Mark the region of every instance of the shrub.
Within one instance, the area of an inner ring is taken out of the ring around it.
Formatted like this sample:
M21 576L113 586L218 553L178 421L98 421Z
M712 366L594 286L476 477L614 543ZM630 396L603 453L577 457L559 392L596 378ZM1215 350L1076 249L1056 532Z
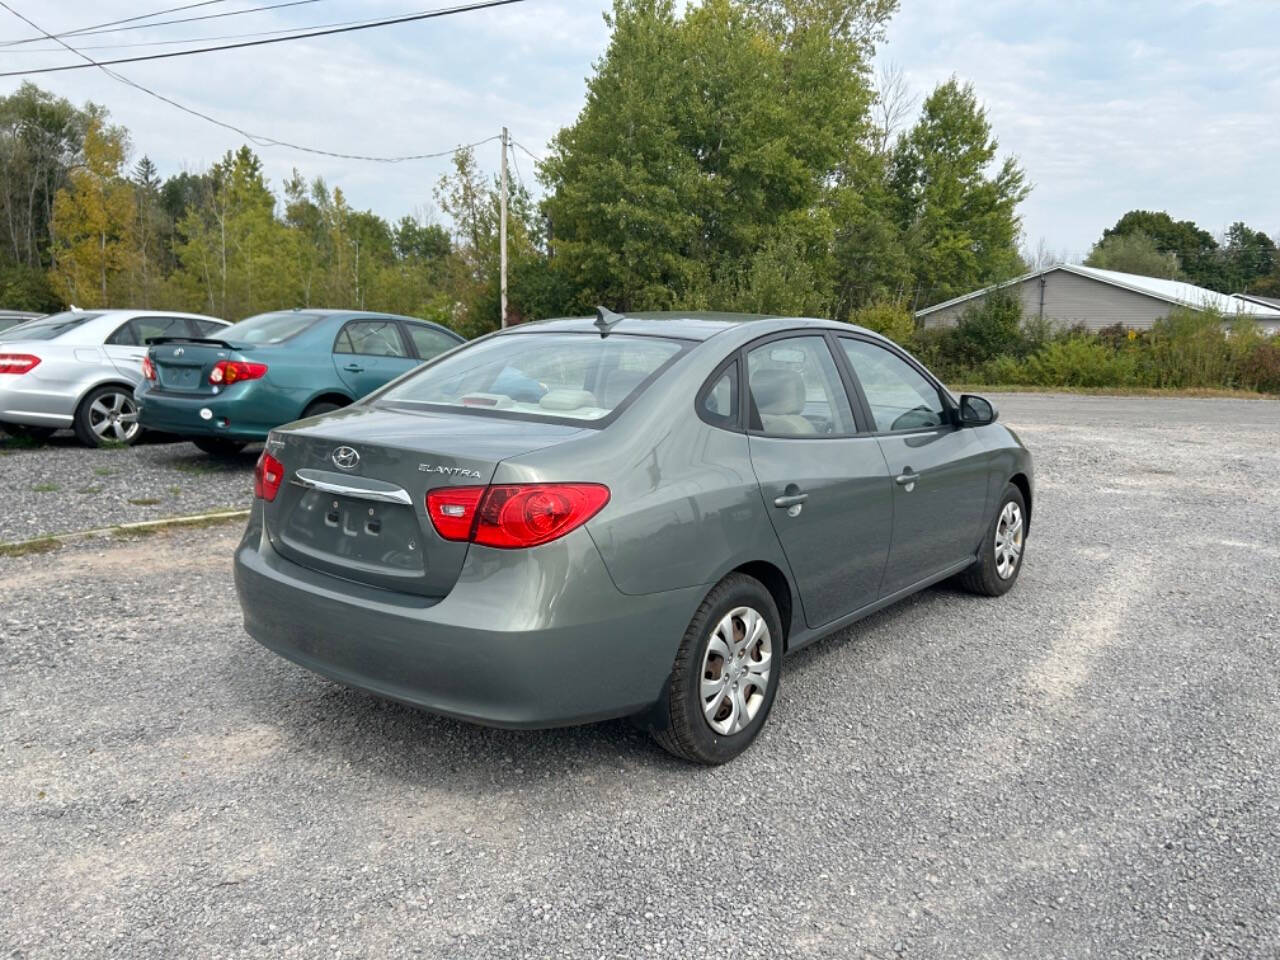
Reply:
M1044 386L1115 387L1132 385L1138 378L1137 355L1128 351L1114 351L1095 338L1073 337L1048 344L1025 362L1025 369L1028 382Z
M1275 338L1269 340L1259 337L1247 354L1243 356L1239 365L1239 386L1260 391L1280 393L1280 342Z
M974 368L1001 355L1019 356L1028 353L1028 344L1022 329L1022 305L1016 290L1000 289L993 291L965 310L954 329L954 360Z
M1177 307L1166 317L1156 321L1147 338L1148 349L1145 356L1145 379L1151 386L1175 388L1202 387L1225 387L1233 385L1232 376L1231 351L1223 331L1221 315L1214 311L1196 311Z
M995 385L1011 385L1024 384L1029 382L1026 368L1023 362L1016 358L1005 354L992 359L982 366L977 372L976 381L981 383Z

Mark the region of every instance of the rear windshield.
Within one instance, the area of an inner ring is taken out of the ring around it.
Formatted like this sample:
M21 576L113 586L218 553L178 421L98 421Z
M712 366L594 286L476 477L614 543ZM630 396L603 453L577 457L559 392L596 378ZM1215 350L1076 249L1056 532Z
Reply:
M595 334L545 334L506 335L478 341L411 375L378 397L381 403L437 405L464 408L468 411L518 415L534 419L591 421L605 418L640 390L643 384L686 346L682 341L614 334L605 339Z
M74 311L56 314L18 324L0 333L0 341L9 340L52 340L90 320L95 319L102 314Z
M319 319L319 315L289 311L285 312L263 314L251 317L215 332L212 336L236 344L277 344L294 337L310 327Z

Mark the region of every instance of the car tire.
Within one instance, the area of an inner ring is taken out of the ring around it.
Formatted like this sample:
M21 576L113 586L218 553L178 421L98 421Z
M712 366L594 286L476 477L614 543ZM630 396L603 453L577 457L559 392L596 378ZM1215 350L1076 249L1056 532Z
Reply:
M654 739L666 750L683 759L709 765L722 764L734 758L752 743L767 720L779 686L783 656L783 634L777 607L770 593L758 580L735 572L715 586L700 605L682 639L663 696L650 715L649 728ZM748 633L756 630L754 644Z
M303 412L301 419L305 419L340 409L347 404L340 404L329 401L316 401L309 405Z
M226 457L233 456L241 452L246 445L246 441L215 437L204 437L200 438L192 438L191 442L201 451L211 456L218 457Z
M37 443L46 443L55 432L55 428L35 426L21 424L3 423L0 427L12 437L25 439Z
M138 410L130 388L121 385L107 384L90 391L80 402L73 419L73 429L78 439L84 446L101 447L109 444L134 445L144 433L138 421Z
M977 561L957 577L958 584L972 593L987 596L1000 596L1012 589L1020 572L1025 551L1027 526L1027 514L1024 496L1019 488L1012 483L1007 485L984 537Z

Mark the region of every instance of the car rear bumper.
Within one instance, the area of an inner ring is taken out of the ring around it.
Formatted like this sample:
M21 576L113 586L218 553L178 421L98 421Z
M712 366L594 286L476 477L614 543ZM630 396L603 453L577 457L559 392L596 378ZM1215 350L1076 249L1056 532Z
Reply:
M75 397L59 389L57 384L52 384L30 374L0 374L0 421L33 426L43 426L57 428L69 426L72 422L75 403Z
M253 419L254 412L251 400L242 390L230 395L226 393L215 396L204 394L186 395L159 391L148 386L138 386L134 395L139 407L139 421L144 428L186 437L223 437L242 440L262 440L277 423L263 423Z
M502 551L472 545L456 586L440 601L366 587L302 567L277 554L262 529L260 501L235 557L235 578L247 632L270 650L330 679L438 713L488 725L518 728L564 726L638 713L659 699L671 669L679 642L706 590L702 587L642 596L625 596L614 587L589 536L582 530L531 551Z

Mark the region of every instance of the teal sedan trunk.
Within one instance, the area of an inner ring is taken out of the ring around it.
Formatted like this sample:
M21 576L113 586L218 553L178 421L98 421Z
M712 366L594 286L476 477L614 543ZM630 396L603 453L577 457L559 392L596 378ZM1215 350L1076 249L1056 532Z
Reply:
M412 318L350 311L298 310L258 315L224 329L216 339L164 338L153 341L143 365L144 379L134 392L143 428L184 436L208 451L224 452L263 438L275 426L344 407L400 375L464 342L461 337L445 328Z

